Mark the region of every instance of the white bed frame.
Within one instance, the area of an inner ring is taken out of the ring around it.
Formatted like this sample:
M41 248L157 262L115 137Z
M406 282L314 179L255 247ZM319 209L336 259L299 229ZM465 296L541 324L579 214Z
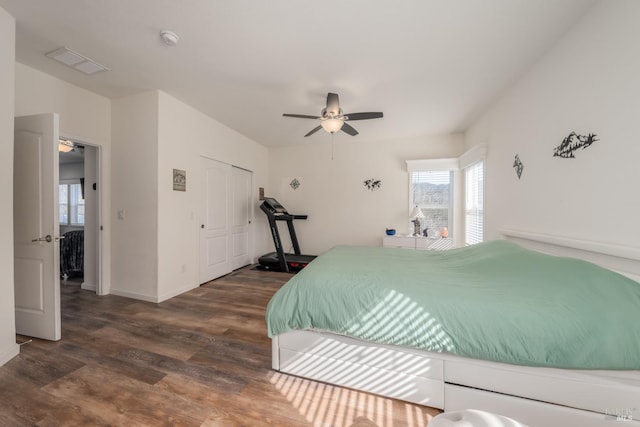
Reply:
M272 341L272 368L281 372L445 410L479 409L507 416L530 426L579 426L583 427L614 426L613 421L626 422L622 425L640 427L640 371L616 371L574 370L516 366L406 348L372 343L323 332L305 331L292 331L275 337ZM640 249L512 230L503 230L502 234L508 239L528 248L551 254L584 259L618 272L640 282Z

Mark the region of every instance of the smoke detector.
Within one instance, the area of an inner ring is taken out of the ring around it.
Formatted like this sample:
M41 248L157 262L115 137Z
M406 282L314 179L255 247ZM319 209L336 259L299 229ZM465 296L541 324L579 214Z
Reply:
M177 45L179 40L179 36L175 33L173 31L167 30L164 30L160 31L160 37L165 44L169 46L173 46Z

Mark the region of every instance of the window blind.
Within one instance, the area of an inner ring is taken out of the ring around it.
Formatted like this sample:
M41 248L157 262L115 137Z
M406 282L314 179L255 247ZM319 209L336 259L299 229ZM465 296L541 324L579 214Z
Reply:
M484 168L483 161L478 161L464 169L465 177L465 244L470 245L483 242L483 229L484 217L483 206Z
M446 226L451 234L451 230L452 193L453 173L451 170L416 170L411 173L411 181L412 205L419 206L425 217L421 222L422 226L430 229L439 230Z
M85 201L82 195L82 188L81 184L71 183L61 183L59 186L59 222L63 225L84 225L85 215Z

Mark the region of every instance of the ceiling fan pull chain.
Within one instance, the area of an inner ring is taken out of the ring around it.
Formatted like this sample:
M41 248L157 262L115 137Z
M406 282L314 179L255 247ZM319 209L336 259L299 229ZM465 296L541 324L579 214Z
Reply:
M333 162L334 158L334 133L331 133L331 159Z

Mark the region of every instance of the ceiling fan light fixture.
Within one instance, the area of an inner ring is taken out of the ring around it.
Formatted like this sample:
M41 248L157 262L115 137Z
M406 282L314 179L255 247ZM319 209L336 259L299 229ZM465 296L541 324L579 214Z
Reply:
M329 119L322 120L321 123L322 128L327 132L332 133L338 132L342 127L344 123L344 120L337 118L327 118Z
M358 135L358 131L345 121L358 120L362 120L382 118L383 112L371 112L351 113L345 116L339 105L339 99L338 94L332 93L328 93L326 107L321 110L320 116L316 116L299 114L292 114L284 113L283 117L292 117L306 119L320 120L320 124L303 136L307 137L314 134L322 128L327 132L333 134L341 130L350 136L354 136Z
M72 151L75 147L73 142L69 140L59 139L59 144L58 148L59 152L64 152L64 153Z

